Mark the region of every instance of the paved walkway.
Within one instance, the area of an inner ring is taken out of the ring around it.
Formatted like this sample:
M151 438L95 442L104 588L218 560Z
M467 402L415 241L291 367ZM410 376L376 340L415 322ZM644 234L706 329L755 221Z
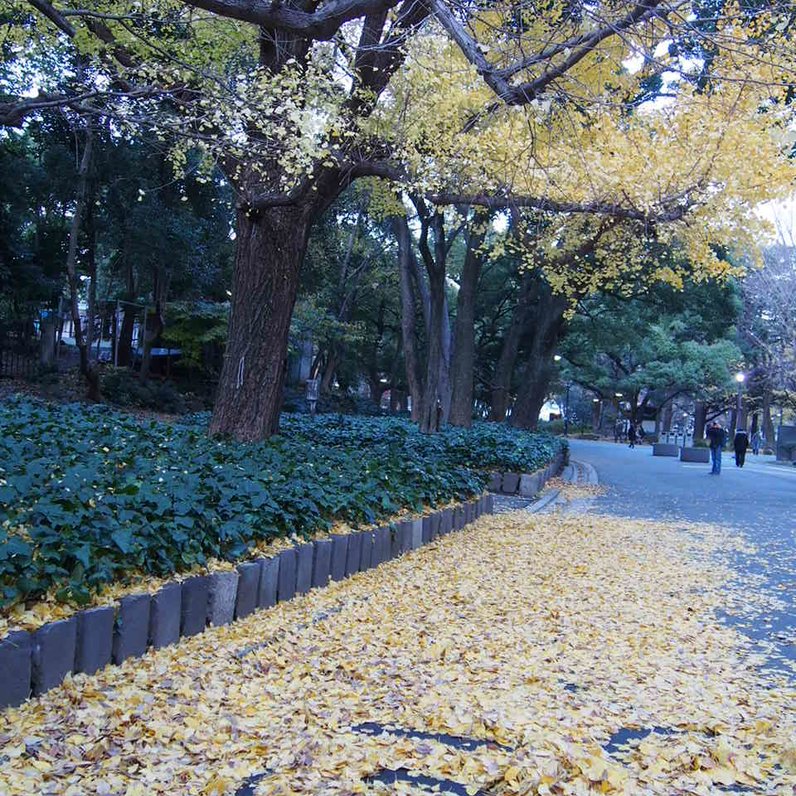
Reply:
M792 674L796 668L796 467L774 463L774 456L748 456L744 468L737 468L731 455L724 453L722 473L719 477L709 476L709 465L684 463L674 458L651 456L651 446L641 446L631 450L624 445L573 440L571 444L572 455L596 468L601 483L607 487L605 494L595 501L594 510L614 515L666 519L676 522L701 521L712 522L737 532L747 544L732 555L736 578L743 578L755 595L755 600L726 607L725 620L734 623L752 638L758 641L773 665L783 664Z
M761 667L756 647L741 632L715 618L729 601L749 599L745 584L735 580L728 552L745 549L745 539L720 527L564 512L579 501L601 501L594 491L568 486L548 513L531 514L524 510L487 518L392 562L224 628L214 630L91 677L79 676L37 700L0 717L0 794L236 794L495 794L646 794L792 794L796 781L796 693L782 673Z

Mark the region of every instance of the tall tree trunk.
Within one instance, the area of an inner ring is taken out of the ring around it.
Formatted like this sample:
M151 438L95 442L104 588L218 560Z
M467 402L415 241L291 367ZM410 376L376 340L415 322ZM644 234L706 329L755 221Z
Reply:
M83 332L79 311L79 279L77 273L77 249L85 210L88 178L88 174L92 156L93 138L91 127L86 125L84 151L79 165L76 204L70 227L66 266L70 297L70 308L73 325L73 331L80 358L80 372L88 381L89 375L89 353L86 338Z
M262 440L277 432L286 372L289 328L297 293L300 269L306 249L314 206L292 205L255 212L238 209L236 221L237 248L234 269L228 342L210 428L211 434L229 434L242 441Z
M762 426L766 441L766 446L775 449L775 432L774 425L771 414L771 407L772 393L770 388L766 387L763 393L762 422Z
M452 399L451 364L452 346L452 332L450 320L449 306L445 289L445 282L444 277L442 286L443 298L441 344L442 353L440 367L440 375L439 392L441 407L441 426L448 425L450 415Z
M550 382L554 372L553 363L553 356L564 327L564 314L568 305L567 299L561 295L553 294L546 282L539 284L540 298L533 316L532 338L528 357L524 366L517 398L511 417L511 425L519 428L536 429L540 412L545 402Z
M416 422L420 419L422 387L416 344L416 324L415 301L412 280L412 261L414 257L408 221L405 217L393 218L393 228L398 244L398 252L401 304L401 332L408 392L412 399L411 419Z
M441 268L437 266L429 275L430 311L427 358L423 395L419 420L420 430L425 433L430 433L438 430L442 419L443 409L441 401L441 386L444 378L442 370L446 369L444 346L444 317L446 313L445 288L445 271L444 263Z
M472 425L474 390L475 332L475 312L476 296L483 260L480 250L485 237L488 214L476 213L468 233L466 245L466 253L461 276L457 302L451 369L452 398L449 422L455 426L468 428Z
M500 354L493 373L491 389L490 421L504 422L509 408L512 378L522 336L533 311L533 296L535 283L540 277L527 271L523 275L519 295L513 310L509 327L504 337Z
M704 439L706 420L706 406L704 401L695 401L694 414L694 439L695 441Z

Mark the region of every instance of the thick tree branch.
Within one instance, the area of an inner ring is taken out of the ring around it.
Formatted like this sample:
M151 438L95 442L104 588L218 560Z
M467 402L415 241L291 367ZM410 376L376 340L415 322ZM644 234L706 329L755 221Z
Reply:
M313 12L309 12L289 7L273 0L182 0L187 5L209 11L220 16L231 18L268 28L276 28L320 40L330 40L344 23L361 17L376 15L397 5L400 0L331 0Z

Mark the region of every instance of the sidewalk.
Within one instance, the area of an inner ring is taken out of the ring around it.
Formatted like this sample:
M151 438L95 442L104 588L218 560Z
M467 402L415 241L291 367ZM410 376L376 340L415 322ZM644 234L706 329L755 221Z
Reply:
M348 580L88 678L81 675L23 707L0 716L0 794L307 794L400 793L513 794L541 793L710 794L732 785L736 793L779 794L796 785L796 694L783 678L761 672L744 636L715 617L728 600L750 597L722 557L744 543L732 534L712 527L562 513L555 506L543 513L516 512L482 518L468 529ZM568 500L578 500L576 487L568 487Z

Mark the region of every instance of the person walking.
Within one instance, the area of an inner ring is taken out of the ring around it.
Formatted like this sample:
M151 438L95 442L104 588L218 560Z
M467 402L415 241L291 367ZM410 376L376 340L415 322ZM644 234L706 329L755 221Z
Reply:
M736 431L733 444L735 455L736 466L742 468L744 465L746 453L749 446L749 441L747 433L744 429L739 428Z
M721 458L722 450L726 442L726 433L717 421L713 421L708 430L707 435L709 441L712 467L711 474L719 475L721 471Z
M629 448L634 448L637 436L636 428L634 422L630 421L628 432Z
M751 441L752 451L755 456L759 455L760 445L761 441L760 437L761 437L759 429L757 429L752 436Z

